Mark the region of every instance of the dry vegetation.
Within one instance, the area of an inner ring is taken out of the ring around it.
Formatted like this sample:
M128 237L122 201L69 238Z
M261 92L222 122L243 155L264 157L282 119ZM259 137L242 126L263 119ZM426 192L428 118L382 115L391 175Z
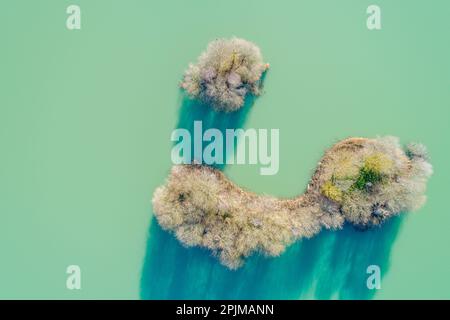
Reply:
M202 101L210 105L217 111L223 111L227 112L236 111L244 105L245 99L248 95L260 95L262 83L261 77L269 65L264 63L260 50L256 45L248 41L237 38L230 39L218 39L210 43L205 51L199 56L197 64L190 64L184 75L181 86L191 97Z
M325 153L318 165L305 193L293 199L283 199L259 195L246 191L235 185L221 172L206 166L196 165L182 165L174 166L166 184L155 191L153 202L156 218L164 229L173 231L178 239L186 246L201 246L212 250L224 265L232 269L238 268L243 263L243 259L257 250L269 256L276 256L282 253L287 245L303 237L309 238L318 233L322 228L333 229L341 228L346 221L360 228L366 228L380 224L390 217L406 211L417 209L424 203L427 178L432 174L432 168L427 158L425 148L421 145L409 145L404 152L395 137L374 139L351 138L338 143Z

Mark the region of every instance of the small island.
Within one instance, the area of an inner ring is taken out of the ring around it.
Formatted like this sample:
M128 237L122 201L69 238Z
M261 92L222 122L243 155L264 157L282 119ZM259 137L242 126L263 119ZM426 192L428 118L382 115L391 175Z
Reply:
M325 152L316 169L304 193L293 199L283 199L249 192L232 183L221 171L207 166L192 164L174 166L165 185L158 188L154 193L153 205L156 218L163 229L173 232L181 243L187 246L199 246L209 249L220 259L221 263L231 269L239 268L243 263L244 259L256 251L269 256L278 256L294 241L304 238L311 238L323 229L341 229L346 221L361 229L380 225L389 218L401 213L418 209L424 204L426 183L433 171L424 146L419 144L411 144L402 149L397 138L391 137L373 139L360 138L349 138L338 143Z
M255 96L260 95L262 88L262 75L269 67L268 63L264 63L260 50L256 45L246 40L238 38L232 38L230 39L220 39L210 42L205 52L201 54L196 64L190 64L184 75L183 79L180 85L187 93L191 98L196 99L213 107L215 111L233 112L239 109L244 105L246 97L251 95Z

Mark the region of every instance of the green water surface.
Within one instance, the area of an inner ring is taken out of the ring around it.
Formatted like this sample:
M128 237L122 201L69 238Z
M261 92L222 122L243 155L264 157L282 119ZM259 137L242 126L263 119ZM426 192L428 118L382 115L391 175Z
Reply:
M19 0L1 2L0 19L0 298L118 299L163 298L364 298L388 299L409 298L450 298L450 215L447 210L450 148L450 21L450 2L444 0L428 1L375 1L382 9L382 31L369 31L366 27L366 8L375 2L363 0L220 1L56 0L30 1ZM260 176L258 166L227 166L224 170L234 182L255 192L289 197L302 193L324 149L348 136L396 135L405 143L416 140L428 146L435 172L429 182L427 205L418 211L390 221L381 228L362 233L349 228L336 232L325 232L312 239L292 245L283 256L272 260L254 255L240 271L229 271L202 249L185 249L152 220L151 196L155 188L163 183L170 169L171 131L187 118L177 83L189 62L194 61L210 40L236 35L257 43L271 68L265 80L265 91L241 117L229 120L231 125L280 130L280 170L276 176ZM381 290L370 291L365 287L367 265L378 264L383 274ZM82 12L82 30L66 30L66 7L78 3ZM82 271L82 290L66 289L66 266L78 264Z

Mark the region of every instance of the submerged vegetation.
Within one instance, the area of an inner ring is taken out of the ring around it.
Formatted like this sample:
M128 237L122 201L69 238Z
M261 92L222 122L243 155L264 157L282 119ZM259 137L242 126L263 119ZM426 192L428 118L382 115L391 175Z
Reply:
M242 265L244 259L256 251L269 256L276 256L282 253L286 246L299 239L312 237L322 229L340 229L346 221L360 228L366 228L379 225L387 219L402 212L414 210L420 207L425 201L426 182L432 171L424 146L417 144L408 145L405 151L400 146L397 138L389 137L376 139L352 138L341 141L328 150L322 158L304 194L292 199L283 199L255 194L242 189L229 181L223 173L215 169L201 165L174 165L166 184L156 190L153 199L154 212L159 223L166 230L171 230L184 245L205 247L213 251L224 265L232 269L237 268Z
M245 99L248 95L260 95L262 86L262 75L267 70L269 65L264 63L260 50L255 44L240 38L232 38L230 39L218 39L210 43L205 51L199 56L197 64L190 64L184 75L181 86L191 97L211 105L217 111L223 111L227 112L236 111L244 105Z

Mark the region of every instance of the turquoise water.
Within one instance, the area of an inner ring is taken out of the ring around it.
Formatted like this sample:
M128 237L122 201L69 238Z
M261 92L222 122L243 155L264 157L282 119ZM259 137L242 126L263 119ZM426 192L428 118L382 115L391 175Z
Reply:
M450 298L450 244L448 187L450 179L450 82L449 1L377 0L382 12L382 30L371 32L366 27L366 9L373 1L275 0L175 0L159 1L137 0L77 0L82 12L82 30L69 32L66 27L66 8L74 2L67 0L4 1L0 15L1 52L0 93L0 253L0 298L77 299L126 299L180 297L259 297L276 298L359 297L379 299ZM191 127L193 119L205 119L209 126L229 126L280 130L280 168L275 176L260 176L258 166L231 165L221 168L234 183L257 193L289 198L303 192L324 150L348 136L372 137L390 135L399 136L402 143L418 141L428 146L435 172L429 182L425 207L377 229L362 233L349 228L334 232L325 232L312 239L293 245L279 258L252 257L242 269L230 272L206 251L182 248L172 235L161 231L153 220L150 201L155 188L164 183L172 164L170 134L175 127ZM238 36L257 43L270 66L263 95L243 114L216 119L206 110L188 111L177 87L184 70L214 38ZM380 264L383 278L381 290L367 292L365 288L367 264ZM73 263L82 269L82 291L66 290L66 268Z
M171 235L160 228L156 221L152 221L143 270L141 285L141 298L146 299L309 299L315 298L322 299L338 298L343 299L370 299L376 291L367 289L366 284L367 274L363 273L370 264L378 264L383 271L388 272L391 246L401 225L402 217L397 217L380 228L364 232L355 231L350 225L338 232L324 231L314 238L297 243L288 248L284 254L277 258L267 258L256 255L250 258L242 268L232 271L219 264L215 258L205 250L197 248L185 248Z
M384 274L388 272L390 249L401 225L402 217L400 216L391 220L382 227L367 231L359 231L350 226L335 232L326 230L313 238L300 241L289 247L287 251L278 258L267 258L257 254L250 258L243 267L236 271L227 269L206 249L183 247L172 234L161 229L154 217L150 224L149 235L141 282L141 298L146 299L301 299L305 298L328 299L336 298L343 299L370 299L376 291L367 289L366 282L368 275L364 272L369 265L378 265ZM176 127L188 129L193 137L193 121L202 121L204 130L217 127L224 134L226 129L243 128L247 114L255 103L255 98L247 99L245 106L236 113L216 113L208 106L191 100L181 95L182 104L179 109L179 121ZM224 170L226 165L218 165L217 169Z

